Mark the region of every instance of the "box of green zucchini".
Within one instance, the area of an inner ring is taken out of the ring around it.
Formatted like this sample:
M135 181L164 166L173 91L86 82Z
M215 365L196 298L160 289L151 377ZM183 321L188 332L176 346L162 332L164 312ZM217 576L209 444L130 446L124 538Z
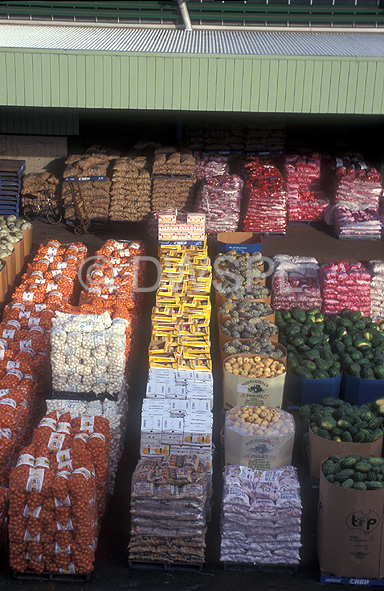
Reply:
M367 405L360 408L354 406L339 399L325 398L322 405L310 405L309 421L304 418L306 407L302 407L299 412L302 423L309 427L309 447L310 471L312 479L319 479L321 461L333 454L381 455L383 442L382 418L376 415L374 409L370 410Z
M318 515L318 529L317 542L319 562L321 571L340 577L373 578L382 578L384 574L384 541L383 537L384 491L384 461L382 457L338 454L331 456L322 462L320 480Z
M223 409L228 410L236 406L241 406L248 405L281 408L283 399L283 395L286 372L286 365L281 360L269 355L253 355L245 353L244 354L232 355L226 358L223 363Z

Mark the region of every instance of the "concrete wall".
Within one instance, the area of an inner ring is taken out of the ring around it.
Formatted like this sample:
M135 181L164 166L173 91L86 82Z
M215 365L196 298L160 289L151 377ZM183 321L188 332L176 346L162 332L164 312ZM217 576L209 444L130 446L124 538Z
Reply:
M67 156L67 137L62 137L23 135L16 135L0 134L0 158L11 159L18 159L26 161L26 173L47 171L55 174L61 176L65 166L64 162Z

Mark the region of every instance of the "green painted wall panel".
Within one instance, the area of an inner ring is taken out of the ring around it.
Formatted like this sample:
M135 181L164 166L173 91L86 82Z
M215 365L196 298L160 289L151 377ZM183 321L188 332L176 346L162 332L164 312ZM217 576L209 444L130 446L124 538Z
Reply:
M85 105L91 108L95 108L95 72L94 55L86 55L85 62L85 77L84 81L85 83Z
M42 56L38 54L34 53L32 56L32 77L33 97L33 101L31 105L37 104L41 104L43 102L42 85Z
M206 58L200 59L199 69L198 98L198 109L203 111L207 110L208 81L208 58L204 57ZM233 87L231 90L233 91Z
M156 59L156 78L155 99L155 109L164 109L164 59L165 58L161 57ZM131 106L131 101L130 104Z
M251 97L250 110L254 112L259 112L260 90L260 83L261 61L259 60L252 60L252 69L251 92Z
M368 66L367 62L362 61L358 63L358 71L356 93L355 108L355 112L360 113L364 112L364 104L366 89L366 82Z
M156 75L155 68L155 63L154 59L149 58L139 57L138 60L139 82L138 87L138 102L141 104L145 104L147 108L154 108L155 100ZM145 72L147 66L147 75L141 75L141 72Z
M233 111L233 97L234 81L235 61L232 57L226 60L225 75L224 98L224 111Z
M241 111L242 99L243 90L244 68L244 60L238 60L237 58L235 67L233 83L233 105L232 107L233 111ZM214 84L214 80L212 83Z
M244 60L243 67L242 93L240 110L244 112L250 111L251 93L251 84L252 66L252 62L249 60Z
M69 83L68 60L68 55L59 55L59 86L60 98L61 106L65 107L69 107L69 98L70 88Z
M335 61L331 62L331 74L330 79L329 98L328 109L330 113L337 113L338 98L340 81L340 62L335 60Z
M217 93L217 67L218 61L216 58L208 59L208 77L207 100L207 110L214 111L216 107ZM239 83L242 84L242 76Z
M112 108L112 56L108 54L102 61L102 68L103 72L102 83L102 108Z
M214 55L208 56L107 52L57 52L21 50L0 50L0 73L4 82L0 88L0 105L72 108L152 109L253 112L384 114L384 59L332 58L318 57L306 58L290 56L235 56Z
M181 89L181 102L183 105L188 103L189 101L191 85L191 62L190 58L185 57L182 58Z
M128 59L120 58L121 62L121 81L120 88L121 86L120 95L120 107L125 109L129 108L129 91L130 69L130 60Z
M269 81L269 72L270 64L269 60L262 60L261 64L260 79L259 107L259 112L268 112L268 103Z
M350 64L347 60L340 63L340 73L338 95L338 112L345 113L347 105L347 98L349 83L349 76Z
M122 59L118 56L112 56L111 61L111 75L112 79L111 96L111 108L120 108L121 100L121 65Z
M15 53L9 53L6 57L6 63L5 74L6 78L7 98L7 104L13 105L17 105L15 80L16 76L15 63Z
M323 68L321 86L319 90L320 94L320 112L328 113L329 103L329 98L331 77L332 63L329 61L323 63Z
M376 72L376 62L368 62L367 67L366 90L364 100L364 111L367 115L372 113L373 101L375 92Z
M164 80L165 86L162 92L159 92L158 100L162 100L164 109L172 110L173 99L173 95L174 73L173 62L168 60L164 59ZM182 95L182 88L180 91L180 98ZM179 75L182 76L182 70Z
M384 100L384 92L378 92L378 88L384 88L384 61L376 63L376 71L375 88L373 93L372 112L375 113L382 111L383 104Z
M217 68L216 91L216 108L219 112L224 110L225 90L225 81L226 65L226 61L218 58L217 63Z
M269 73L268 96L268 111L276 112L277 94L278 77L279 65L279 61L273 58L270 62Z
M199 58L193 57L191 59L191 77L190 94L188 99L185 104L188 104L190 110L198 110L199 98L199 78L200 62Z
M286 90L285 105L284 112L294 112L294 104L296 72L296 60L289 60L287 66Z
M276 105L276 112L283 112L285 108L286 85L287 77L287 60L280 59L278 63L278 78L277 82Z
M302 113L310 113L311 105L312 101L314 78L313 80L314 72L314 63L311 59L310 61L305 61L303 82L302 105Z
M105 70L106 70L105 64L106 60L100 55L95 55L94 58L93 80L94 94L94 108L103 108L104 102L104 77L106 74Z
M297 113L302 111L302 110L304 83L305 65L305 61L301 60L297 60L296 67L295 78L295 82L293 102L293 110Z
M14 57L15 70L17 73L14 80L14 85L16 96L16 106L23 106L25 103L25 82L24 77L25 79L24 60L24 54L16 53Z
M358 61L351 61L350 64L349 73L348 92L346 100L346 112L351 113L355 112L356 95L356 91L358 80Z
M33 74L33 58L32 54L24 54L23 59L24 65L23 63L24 69L24 86L25 100L25 104L30 105L34 105L34 101Z

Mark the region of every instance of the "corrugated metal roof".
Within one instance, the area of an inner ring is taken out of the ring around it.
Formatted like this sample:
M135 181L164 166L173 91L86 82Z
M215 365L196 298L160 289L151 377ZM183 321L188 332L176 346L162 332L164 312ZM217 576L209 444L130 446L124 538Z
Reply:
M384 33L294 32L284 31L280 32L264 31L226 31L196 30L189 32L183 30L122 28L114 27L94 27L80 26L0 24L0 47L7 48L88 51L107 51L149 53L248 55L368 57L379 58L384 56Z

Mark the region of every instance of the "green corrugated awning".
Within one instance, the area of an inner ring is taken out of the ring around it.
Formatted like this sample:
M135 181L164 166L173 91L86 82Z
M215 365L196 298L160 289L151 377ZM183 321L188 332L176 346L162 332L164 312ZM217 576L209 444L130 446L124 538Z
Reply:
M85 26L0 24L0 105L9 106L204 111L286 113L384 114L384 33L256 32L226 31L192 31Z

